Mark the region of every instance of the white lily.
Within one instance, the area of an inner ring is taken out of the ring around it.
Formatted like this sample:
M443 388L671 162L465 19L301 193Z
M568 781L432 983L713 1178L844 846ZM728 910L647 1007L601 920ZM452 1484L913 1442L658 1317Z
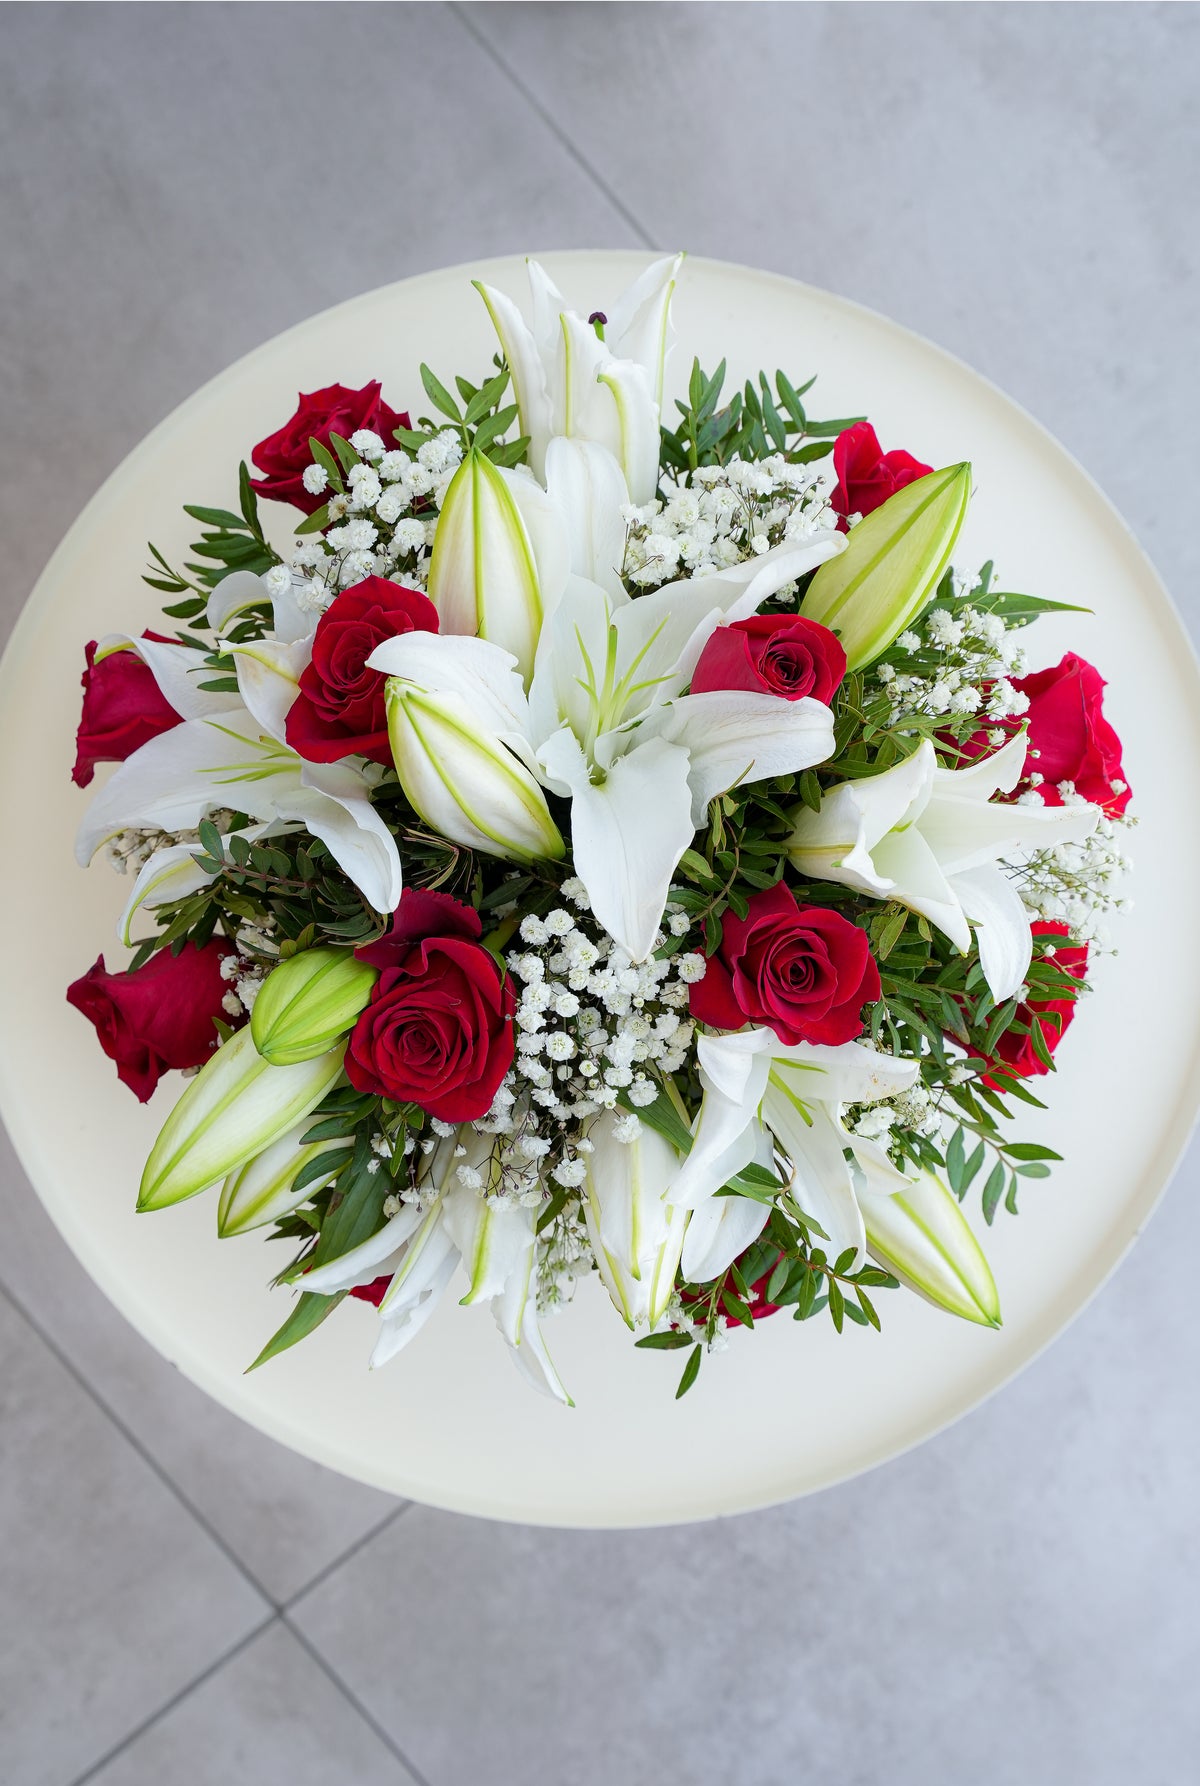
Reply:
M438 1143L420 1177L424 1186L438 1193L426 1210L406 1206L377 1233L341 1257L304 1274L299 1286L318 1294L336 1294L386 1275L392 1279L379 1309L381 1330L370 1361L373 1368L383 1365L407 1345L429 1318L460 1262L468 1275L468 1289L462 1303L489 1302L521 1372L537 1387L566 1403L570 1400L550 1360L536 1315L536 1209L486 1197L456 1182L457 1167L464 1162L455 1152L460 1136L468 1148L467 1161L486 1173L491 1143L468 1127Z
M670 1201L668 1195L680 1167L679 1155L667 1139L644 1123L634 1141L622 1144L613 1134L618 1115L608 1111L589 1132L594 1149L587 1157L583 1212L599 1273L615 1306L630 1327L647 1322L652 1329L663 1318L672 1292L687 1224L687 1212Z
M254 607L269 603L273 614L273 632L276 640L290 644L311 637L318 618L318 610L301 605L302 585L293 580L281 591L272 590L257 574L246 571L234 571L220 581L209 596L205 617L216 635L223 637L231 622Z
M155 827L168 832L194 829L210 811L233 807L264 823L301 823L325 843L334 859L378 912L392 911L399 902L402 884L399 856L391 833L370 803L368 778L349 762L310 765L286 744L284 722L310 651L307 640L286 644L265 640L230 648L236 658L240 697L230 696L219 710L196 715L148 742L117 767L89 808L77 834L76 857L85 866L102 842L128 828ZM154 872L183 869L182 857L156 863ZM176 889L185 885L185 874L174 882ZM158 678L158 663L147 659Z
M428 595L438 609L442 631L486 638L514 653L524 676L531 672L546 602L557 598L565 583L569 562L569 549L562 510L528 472L497 469L485 455L472 451L466 456L450 483L441 509L429 568Z
M311 1198L329 1183L345 1159L344 1148L329 1142L304 1143L302 1139L311 1122L308 1117L226 1177L220 1194L217 1222L218 1234L223 1238L270 1224ZM309 1179L296 1191L295 1182L305 1167L325 1153L331 1164L323 1175Z
M599 328L572 310L538 262L527 263L532 296L532 324L527 323L512 299L476 281L499 337L509 366L523 434L530 438L529 459L536 476L543 477L548 442L556 435L591 440L607 447L621 464L633 502L643 504L652 498L658 479L661 408L665 360L670 344L669 307L682 255L654 261L605 314Z
M794 1170L786 1194L803 1216L813 1219L827 1237L831 1258L852 1247L857 1264L865 1257L866 1234L857 1196L858 1188L888 1196L909 1184L877 1143L846 1130L841 1116L845 1105L877 1102L910 1088L918 1077L918 1063L883 1055L855 1041L834 1047L800 1044L787 1048L768 1027L722 1035L700 1035L696 1046L704 1096L692 1148L669 1193L671 1202L700 1211L760 1146L754 1125L761 1120Z
M923 915L965 953L971 946L971 924L975 924L983 973L997 1003L1016 994L1023 982L1031 960L1030 916L1012 880L998 864L1034 850L1080 841L1092 832L1100 814L1094 806L1035 806L992 800L993 794L1011 792L1023 774L1027 745L1022 732L993 754L954 771L938 767L933 745L926 739L909 758L879 775L842 783L825 793L818 813L797 806L787 850L793 865L807 878L840 882L880 899L892 899Z
M449 714L440 751L393 741L398 774L413 804L453 840L497 854L516 854L488 812L517 783L526 802L533 777L571 801L574 871L585 881L598 921L639 961L651 952L675 868L714 798L737 783L790 773L822 761L833 749L832 715L821 703L736 690L684 695L703 647L718 623L751 615L769 595L841 549L840 536L829 532L711 576L684 580L633 600L622 590L573 574L543 626L527 699L512 655L483 640L414 632L381 644L367 662L390 676L389 700ZM586 523L569 517L573 560L604 548L605 508ZM562 461L594 493L607 457L592 448L586 460L563 454ZM480 757L473 786L469 754L460 769L442 770L455 751L454 732Z

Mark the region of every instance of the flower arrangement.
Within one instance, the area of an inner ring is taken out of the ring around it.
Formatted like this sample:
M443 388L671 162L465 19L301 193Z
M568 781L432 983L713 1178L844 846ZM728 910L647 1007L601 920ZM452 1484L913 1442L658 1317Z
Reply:
M507 295L479 285L502 350L478 383L421 372L429 415L392 410L378 385L314 391L241 468L238 509L188 507L201 536L179 570L153 547L148 582L166 598L164 629L88 644L75 781L114 761L79 830L81 864L100 851L133 882L118 930L131 964L115 973L101 959L68 990L131 1091L146 1100L169 1068L191 1074L146 1162L137 1207L153 1211L217 1186L221 1235L269 1227L288 1249L276 1282L299 1293L257 1364L309 1334L347 1294L377 1307L376 1365L408 1344L461 1268L466 1303L487 1302L524 1375L564 1401L544 1326L594 1270L640 1346L687 1349L681 1394L710 1350L777 1311L879 1327L878 1293L903 1286L972 1323L999 1325L997 1286L961 1205L975 1186L987 1224L1059 1156L1009 1133L1014 1104L1034 1104L1120 895L1129 791L1096 669L1074 654L1030 672L1026 629L1060 602L1012 592L951 562L972 489L969 463L936 468L880 444L866 418L813 419L807 383L761 374L725 400L725 367L693 371L671 427L662 410L676 258L655 263L606 314L577 315L533 262L531 323ZM297 511L285 553L268 542L262 500Z

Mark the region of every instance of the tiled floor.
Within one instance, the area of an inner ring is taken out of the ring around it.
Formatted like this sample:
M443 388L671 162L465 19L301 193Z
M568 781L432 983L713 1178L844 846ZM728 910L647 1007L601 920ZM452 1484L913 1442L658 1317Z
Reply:
M1192 1777L1200 1720L1196 1694L1200 1343L1192 1310L1200 1156L1193 1151L1165 1208L1113 1285L1027 1377L960 1427L873 1477L794 1507L685 1532L546 1534L402 1507L282 1451L211 1404L132 1334L65 1251L7 1149L0 1157L0 1773L4 1786L307 1786L327 1782L583 1786L674 1777L911 1786L1172 1783ZM6 455L0 487L5 632L47 554L84 499L154 421L234 356L319 306L413 270L525 246L679 245L800 275L892 313L995 377L1065 440L1119 503L1196 625L1200 549L1188 509L1194 476L1197 116L1200 16L1190 6L10 6L0 9L0 349Z

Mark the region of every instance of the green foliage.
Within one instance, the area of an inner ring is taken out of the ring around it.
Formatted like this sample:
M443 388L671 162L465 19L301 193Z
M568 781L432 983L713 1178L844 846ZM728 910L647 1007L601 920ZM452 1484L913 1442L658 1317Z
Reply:
M495 356L496 373L478 387L459 375L455 379L458 400L425 364L419 368L425 392L436 413L419 417L416 427L396 430L396 441L415 456L421 447L449 425L459 433L465 452L473 447L502 468L524 462L528 447L528 437L505 438L519 418L517 404L502 402L509 386L509 370L499 355Z
M185 562L183 571L176 571L152 543L147 547L153 562L143 580L155 590L181 598L162 609L169 617L186 621L191 628L208 629L205 611L209 593L231 572L244 570L260 575L282 560L265 540L258 514L257 496L244 460L239 467L239 514L227 509L184 504L184 512L203 527L200 538L189 547L193 559ZM269 624L270 606L263 604L262 624Z
M705 375L695 359L690 379L687 403L675 400L681 421L673 431L663 425L661 447L663 468L686 477L703 465L726 465L732 458L763 458L778 452L791 462L806 463L828 456L838 434L862 416L817 420L810 417L801 401L816 382L814 377L795 388L782 371L776 371L774 393L765 372L760 371L756 382L749 380L723 407L719 406L727 369L724 359L712 376Z

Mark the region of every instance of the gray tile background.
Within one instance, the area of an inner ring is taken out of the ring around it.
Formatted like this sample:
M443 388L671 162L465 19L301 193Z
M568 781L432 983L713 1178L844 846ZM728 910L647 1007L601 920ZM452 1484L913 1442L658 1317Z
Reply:
M394 1504L278 1449L208 1402L135 1337L69 1258L6 1149L0 1176L0 1776L7 1786L303 1786L323 1782L588 1786L674 1776L904 1786L1073 1782L1162 1786L1193 1777L1200 1728L1197 1555L1199 1346L1192 1314L1196 1152L1143 1243L1105 1294L1025 1378L952 1432L872 1477L792 1507L688 1531L596 1536L497 1527ZM1200 15L1190 6L6 6L0 9L0 332L4 632L69 518L152 423L234 357L315 309L411 271L526 246L684 246L798 275L889 312L988 373L1058 433L1120 505L1198 629L1194 431Z

